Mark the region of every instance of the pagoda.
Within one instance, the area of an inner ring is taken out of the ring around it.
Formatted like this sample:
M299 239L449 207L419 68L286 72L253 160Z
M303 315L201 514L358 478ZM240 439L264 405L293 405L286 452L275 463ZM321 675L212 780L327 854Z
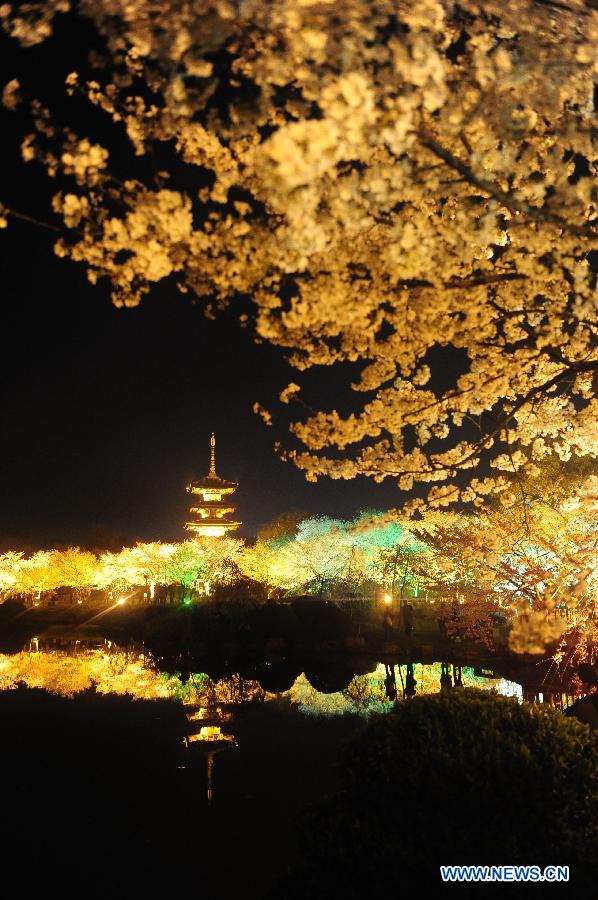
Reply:
M208 475L197 481L192 482L186 487L187 492L193 495L193 506L189 509L193 519L185 524L185 529L194 532L197 536L206 537L219 537L239 527L242 523L229 518L235 511L236 507L225 498L237 489L238 483L224 480L216 474L215 461L215 436L212 432L210 444L210 469Z

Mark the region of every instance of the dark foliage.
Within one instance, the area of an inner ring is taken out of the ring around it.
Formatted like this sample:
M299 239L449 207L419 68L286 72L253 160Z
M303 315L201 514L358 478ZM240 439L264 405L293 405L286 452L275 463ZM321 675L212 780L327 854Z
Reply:
M343 790L302 823L303 865L281 890L278 897L357 897L380 885L399 893L408 885L441 889L439 864L492 864L570 865L571 884L559 886L560 896L573 887L578 896L590 896L595 885L595 855L598 832L598 735L552 709L519 705L515 700L472 689L462 689L431 696L421 696L400 705L390 715L376 716L351 745L342 764ZM460 895L477 896L476 890L494 894L493 885L460 885ZM534 893L542 893L543 885L535 884Z
M294 599L291 605L292 610L298 620L300 631L312 639L319 640L333 639L350 634L352 630L351 620L345 612L331 602L323 600L318 600L308 597Z

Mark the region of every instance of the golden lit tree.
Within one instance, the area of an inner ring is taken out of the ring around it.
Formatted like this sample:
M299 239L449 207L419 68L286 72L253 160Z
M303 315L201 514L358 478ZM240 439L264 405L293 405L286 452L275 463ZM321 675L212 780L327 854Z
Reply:
M396 591L402 599L408 586L415 588L418 584L418 561L424 548L416 549L405 542L401 542L390 548L381 550L377 556L375 570L383 586L389 590L392 596Z
M499 502L487 505L473 516L434 511L412 525L426 541L427 550L418 556L415 565L422 580L446 598L461 599L467 607L462 612L470 616L490 601L511 609L516 615L510 635L510 647L517 652L542 653L562 638L557 657L563 657L565 648L571 657L582 658L590 654L596 643L596 614L598 610L598 504L580 493L578 482L587 483L577 474L572 475L552 460L539 476L514 483L512 488L520 493L518 501L507 508Z
M279 549L267 540L258 539L253 545L245 548L239 560L239 566L241 574L252 581L264 586L268 598L277 586L276 571L276 560Z
M226 536L214 539L208 537L198 538L188 543L195 544L205 560L206 566L206 577L204 585L206 594L210 592L211 583L222 584L232 583L238 579L239 571L239 561L244 548L244 542L240 539Z
M40 600L44 594L50 594L63 585L59 570L55 564L57 551L38 551L24 560L18 571L18 578L13 589L15 594L27 599Z
M353 411L346 415L324 405L291 428L306 449L289 451L310 476L394 478L404 490L424 481L430 502L481 501L489 494L507 492L509 471L533 473L536 462L553 452L565 459L595 452L596 405L591 386L596 367L596 220L594 120L598 12L592 0L541 3L536 0L406 0L400 4L384 0L197 2L100 0L78 4L77 14L93 22L105 47L86 71L69 74L66 90L84 94L128 139L135 155L150 156L157 143L174 155L152 179L132 163L129 177L113 176L110 149L56 123L40 101L31 99L33 130L22 139L23 158L40 161L64 185L52 202L65 227L56 252L85 264L90 279L109 278L116 304L135 304L150 287L168 276L216 307L241 293L253 296L257 336L288 349L296 369L352 363ZM3 27L26 48L51 36L54 16L70 6L55 2L1 5ZM14 109L22 101L16 78L4 89L4 103ZM293 382L280 395L285 404L296 400L301 386ZM460 373L447 379L447 353ZM20 211L3 209L2 225Z
M0 555L0 597L5 598L18 590L20 575L23 567L24 555L23 551L8 551Z
M107 591L113 595L125 594L136 586L140 586L143 582L143 577L137 564L137 560L133 555L132 548L124 548L117 552L107 552L100 555L98 563L98 573L96 586L101 589Z
M93 587L97 584L99 575L98 559L92 552L84 551L77 547L51 551L50 558L50 569L55 585L71 589L72 599L79 600L88 595Z
M278 587L293 591L309 589L321 595L328 591L334 584L345 580L360 561L362 572L364 567L363 553L357 545L356 541L346 531L339 527L342 523L322 518L308 519L301 523L298 533L294 540L286 543L275 553L270 575Z
M165 583L168 563L176 551L176 545L157 542L139 543L130 551L131 557L141 577L139 583L144 583L147 587L149 600L154 599L156 586Z
M145 587L149 599L154 600L156 585L167 582L167 570L169 562L176 552L177 545L155 541L147 543L138 543L133 547L126 547L115 553L108 552L101 555L99 563L100 574L97 586L117 593L126 592L133 588Z

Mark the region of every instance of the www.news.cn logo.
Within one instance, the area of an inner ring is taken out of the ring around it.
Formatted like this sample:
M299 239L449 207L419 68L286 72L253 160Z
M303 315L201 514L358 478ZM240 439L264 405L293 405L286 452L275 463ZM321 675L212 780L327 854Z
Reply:
M440 866L440 871L443 882L567 882L569 878L569 866L546 866L543 870L538 866L521 866L513 865L491 866L467 865L454 865L452 866Z

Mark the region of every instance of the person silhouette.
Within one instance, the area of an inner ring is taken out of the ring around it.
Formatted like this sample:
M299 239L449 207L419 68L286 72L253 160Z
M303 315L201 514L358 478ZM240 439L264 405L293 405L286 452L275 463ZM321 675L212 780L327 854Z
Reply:
M413 629L413 608L411 604L407 602L403 605L402 610L403 627L405 635L409 637L411 636Z
M414 675L414 666L412 663L408 663L406 669L407 669L406 673L404 693L406 697L415 696L416 694L416 688L417 682Z
M452 680L450 672L451 666L447 663L441 663L441 671L440 684L441 690L447 690L452 688L453 686Z

